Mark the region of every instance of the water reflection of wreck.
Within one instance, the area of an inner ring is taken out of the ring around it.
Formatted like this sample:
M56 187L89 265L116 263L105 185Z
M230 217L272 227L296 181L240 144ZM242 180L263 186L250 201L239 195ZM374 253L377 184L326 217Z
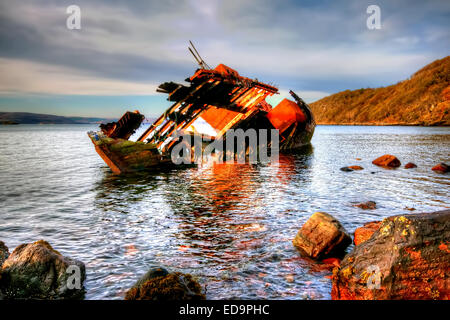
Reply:
M169 94L168 100L174 102L135 142L127 140L143 122L144 116L137 111L125 113L119 121L100 126L101 131L88 133L98 153L114 173L133 172L171 164L170 151L178 141L173 133L182 132L191 136L199 134L208 136L212 141L219 139L226 141L228 129L278 129L280 138L279 145L280 151L295 149L309 143L312 137L315 126L314 118L307 104L291 90L290 93L296 102L284 98L277 106L273 107L264 99L278 93L278 88L252 79L240 76L238 72L222 64L211 70L194 49L193 54L200 65L194 75L187 79L188 86L171 82L162 83L157 91ZM269 137L268 146L272 143Z

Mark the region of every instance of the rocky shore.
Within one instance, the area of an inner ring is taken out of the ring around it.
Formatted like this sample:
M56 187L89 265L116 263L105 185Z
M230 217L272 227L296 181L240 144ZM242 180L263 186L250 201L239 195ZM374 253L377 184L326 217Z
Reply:
M85 292L84 284L86 277L86 269L83 262L64 256L53 248L49 243L43 240L32 243L19 245L11 254L7 246L0 240L0 299L15 300L25 299L44 300L83 299ZM170 272L163 268L153 268L138 280L132 288L128 289L125 296L125 300L202 300L206 298L204 289L192 275L178 272Z
M332 300L358 300L431 299L446 300L450 299L450 219L450 209L431 213L423 213L391 216L381 221L368 222L355 230L353 239L354 249L343 257L343 251L351 244L351 238L339 221L327 213L319 212L313 214L301 228L293 241L293 245L298 248L301 254L326 264L332 258L337 266L333 269L332 284ZM373 164L387 169L398 168L402 165L396 156L386 154L372 161ZM353 205L365 210L376 210L376 203L372 201ZM445 163L440 163L430 169L438 173L445 173L450 170ZM359 166L350 166L339 169L346 172L361 170ZM418 166L411 162L406 164L404 169L412 169Z
M370 222L355 230L354 237L355 248L343 258L333 270L332 283L332 299L337 300L419 300L429 299L446 300L450 299L450 239L450 209L437 212L391 216L381 221ZM293 242L302 254L327 264L331 257L342 257L342 251L350 245L349 236L337 220L328 214L315 212L300 230Z
M312 264L326 267L327 272L332 269L332 299L341 300L435 299L444 300L450 299L450 219L450 209L438 212L395 215L380 221L371 221L357 228L352 236L336 218L326 212L315 212L302 226L292 242L302 255L308 257ZM63 255L43 239L35 242L20 245L11 252L5 244L0 241L0 299L83 299L85 291L86 268L83 262ZM191 275L158 267L152 268L131 287L126 290L125 300L199 300L206 299L206 289ZM400 160L392 155L384 155L371 162L375 165L389 169L402 170ZM353 205L363 210L376 210L377 206L373 200ZM439 163L429 169L439 174L446 174L449 170L445 163ZM349 173L356 170L364 170L361 166L351 165L340 169ZM418 166L409 162L403 169L413 169ZM351 251L347 252L353 241L354 246Z

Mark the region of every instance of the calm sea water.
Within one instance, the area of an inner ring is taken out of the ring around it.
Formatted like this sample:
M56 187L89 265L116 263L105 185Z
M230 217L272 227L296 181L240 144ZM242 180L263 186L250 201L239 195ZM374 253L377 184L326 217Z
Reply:
M280 156L279 163L268 165L241 165L225 164L129 176L115 176L98 156L86 134L97 126L67 125L21 125L17 126L0 126L0 238L12 250L19 244L45 239L63 254L83 261L87 265L86 299L122 299L126 289L151 267L157 265L196 275L206 287L208 299L330 299L330 272L300 256L290 243L300 227L314 211L326 211L338 218L349 232L369 221L378 220L390 215L411 213L405 207L416 208L416 212L441 210L449 207L450 174L439 174L430 170L435 163L450 161L450 128L331 126L318 126L310 148L294 154ZM387 153L394 154L404 163L415 162L419 168L387 170L371 165L372 159ZM378 209L365 211L352 206L356 202L375 200ZM362 165L364 170L344 173L338 169L347 165Z

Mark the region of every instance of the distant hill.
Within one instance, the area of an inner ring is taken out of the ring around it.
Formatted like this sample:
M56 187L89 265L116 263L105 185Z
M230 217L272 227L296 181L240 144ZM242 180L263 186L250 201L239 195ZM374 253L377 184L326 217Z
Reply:
M89 117L68 117L52 115L23 112L0 112L0 124L87 124L104 123L114 121L118 119L113 119Z
M341 124L388 125L424 125L428 126L439 125L450 126L450 55L440 60L435 61L418 71L408 79L387 87L343 91L329 96L310 104L318 124Z

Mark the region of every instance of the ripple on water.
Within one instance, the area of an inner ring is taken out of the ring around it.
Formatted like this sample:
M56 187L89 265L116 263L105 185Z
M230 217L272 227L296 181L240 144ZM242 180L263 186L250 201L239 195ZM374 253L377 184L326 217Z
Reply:
M215 299L330 299L330 271L300 256L290 243L297 231L314 211L325 211L339 219L350 233L364 222L376 220L398 213L410 213L404 207L415 208L416 212L437 210L449 207L448 191L450 182L448 174L438 174L429 170L435 162L449 162L450 133L448 128L387 127L350 127L318 126L311 147L299 152L280 156L279 163L268 165L234 165L226 164L125 176L113 176L95 151L86 134L93 126L31 126L0 127L0 173L2 180L0 187L0 239L12 248L22 243L44 238L61 252L85 262L87 267L87 299L122 299L126 289L152 266L160 265L196 275L207 288L207 298ZM371 162L375 157L387 153L395 154L403 163L411 161L419 166L414 169L387 170L373 166ZM370 200L377 203L377 210L364 210L354 207L354 203ZM361 171L343 172L338 168L357 164L365 168Z

